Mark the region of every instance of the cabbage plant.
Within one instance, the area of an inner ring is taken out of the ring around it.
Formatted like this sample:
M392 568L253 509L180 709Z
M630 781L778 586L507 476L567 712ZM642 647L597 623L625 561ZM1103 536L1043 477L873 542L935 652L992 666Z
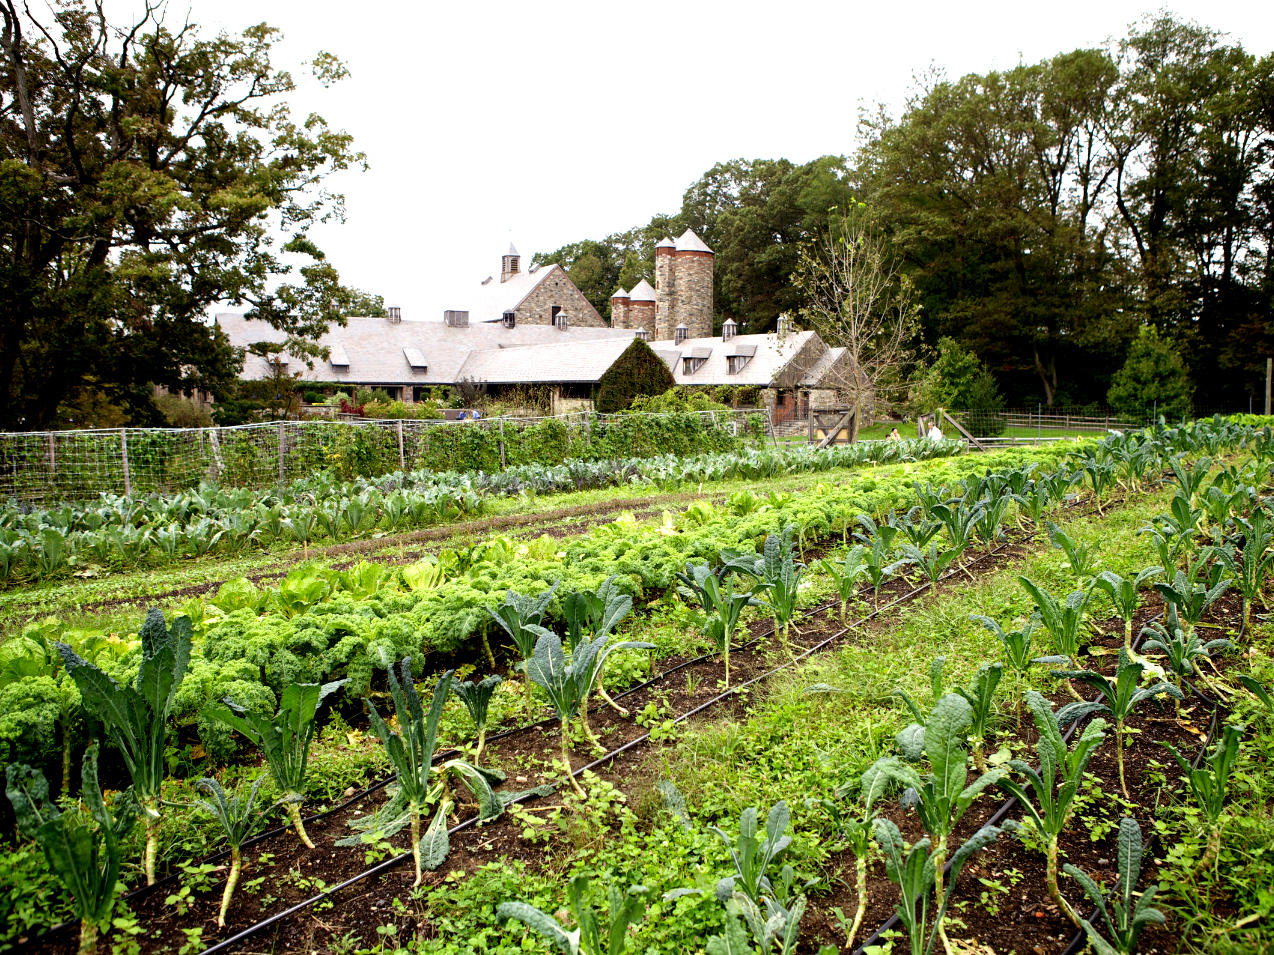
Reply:
M168 628L159 609L151 609L140 629L141 659L134 683L120 685L95 665L84 660L66 643L55 644L71 677L76 681L85 710L103 723L108 738L121 753L145 821L146 835L143 864L147 884L154 884L158 824L161 817L161 789L166 767L164 753L167 740L168 720L175 696L187 670L191 654L192 628L188 617L179 617Z

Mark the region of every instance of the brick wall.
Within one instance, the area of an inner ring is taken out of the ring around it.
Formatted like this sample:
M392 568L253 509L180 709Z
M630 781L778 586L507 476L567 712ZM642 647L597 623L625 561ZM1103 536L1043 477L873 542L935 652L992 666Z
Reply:
M520 324L551 325L552 306L559 306L567 313L569 324L574 327L607 327L607 323L560 267L554 269L516 309L516 321Z

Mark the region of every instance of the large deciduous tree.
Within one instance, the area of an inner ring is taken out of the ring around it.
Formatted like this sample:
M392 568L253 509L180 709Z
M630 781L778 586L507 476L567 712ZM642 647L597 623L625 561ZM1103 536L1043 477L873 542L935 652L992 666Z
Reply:
M92 381L139 420L153 415L152 387L221 389L234 379L239 359L207 318L217 304L247 305L253 315L288 333L292 354L317 354L314 341L327 325L350 313L378 311L380 302L348 289L309 235L312 226L341 216L341 199L321 186L328 174L364 164L351 139L316 115L295 118L286 102L295 80L270 61L276 31L262 24L238 34L206 35L190 22L169 25L153 0L132 24L110 22L100 0L58 0L43 19L11 0L0 0L0 401L0 428L42 428L54 419L58 406ZM345 69L331 54L318 54L310 65L324 83L340 79Z

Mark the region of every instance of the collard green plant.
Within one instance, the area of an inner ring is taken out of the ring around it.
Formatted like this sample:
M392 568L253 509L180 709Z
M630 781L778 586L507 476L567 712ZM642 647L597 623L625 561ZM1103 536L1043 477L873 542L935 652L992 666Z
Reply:
M936 584L947 570L961 556L961 550L956 547L942 549L936 541L930 541L926 549L907 543L900 546L899 552L907 563L915 565L931 583Z
M1115 613L1124 622L1124 647L1128 655L1132 655L1132 637L1133 621L1142 601L1141 595L1144 588L1164 573L1163 567L1154 566L1142 570L1130 579L1111 571L1102 571L1096 578L1094 582L1096 589L1105 593L1110 600Z
M1140 874L1143 847L1140 829L1134 819L1123 818L1119 828L1117 860L1119 879L1115 896L1108 907L1104 892L1090 876L1068 862L1062 871L1077 880L1096 908L1101 922L1101 929L1084 919L1081 924L1096 955L1128 955L1136 951L1139 935L1146 925L1165 923L1163 913L1151 905L1159 886L1151 885L1137 898L1136 887Z
M790 823L790 812L785 801L779 801L772 807L767 816L763 835L759 833L758 812L755 807L747 807L741 815L738 835L733 838L718 827L710 827L725 842L734 873L724 877L716 885L716 897L724 904L737 893L755 904L761 904L763 897L775 898L780 895L771 879L771 870L792 841L786 831ZM779 872L780 884L791 882L790 870L785 881Z
M1243 628L1246 633L1250 624L1252 607L1258 601L1265 603L1264 590L1274 568L1274 528L1264 507L1257 507L1249 519L1235 518L1236 529L1242 538L1242 546L1239 550L1232 543L1216 549L1215 554L1225 566L1243 598Z
M971 722L968 735L973 744L972 753L975 765L979 772L985 772L984 745L994 713L994 695L1002 676L1003 666L997 663L983 665L976 671L967 688L956 688L952 691L965 699L969 704L971 711ZM932 694L935 701L942 697L945 691L944 670L946 657L938 656L931 662L930 677ZM925 719L924 714L908 694L900 688L895 692L904 700L916 721L909 729L921 729Z
M1068 750L1057 717L1047 699L1035 691L1027 691L1027 698L1039 735L1036 747L1039 763L1038 771L1022 760L1013 760L1008 764L1011 770L1025 777L1025 786L1008 777L1000 781L999 786L1019 801L1026 815L1026 824L1007 823L1006 828L1028 831L1035 838L1040 840L1046 857L1046 878L1050 896L1054 903L1078 928L1082 928L1080 917L1061 893L1059 883L1059 839L1070 819L1083 784L1085 771L1093 753L1104 739L1106 723L1100 718L1090 721Z
M343 679L322 685L293 683L282 691L278 710L273 718L245 708L230 700L208 706L203 713L209 718L223 723L250 740L262 753L270 773L282 795L280 801L284 806L298 836L306 848L314 848L303 824L301 811L311 743L316 732L315 716L320 703L348 681Z
M705 635L722 654L726 687L730 686L730 657L734 635L738 627L743 608L756 603L752 589L736 589L735 577L727 577L724 585L707 563L698 565L687 564L686 573L677 573L679 594L688 599L697 601L701 607L700 624Z
M950 692L938 699L924 724L913 724L898 734L897 742L907 760L928 759L931 772L923 776L908 762L893 756L883 757L876 761L877 772L905 787L903 802L916 809L922 826L934 841L932 857L934 898L944 899L943 870L946 863L950 835L971 805L986 788L999 782L1008 773L1005 767L995 767L969 782L969 757L964 745L973 720L972 707L963 696ZM934 929L947 947L947 942L941 909ZM878 824L876 831L879 843L880 829Z
M257 828L264 811L257 806L258 790L267 777L261 774L255 781L247 793L228 796L218 781L210 777L199 779L196 786L210 797L205 800L198 800L193 804L213 816L220 825L231 852L231 864L223 894L218 917L218 927L224 928L230 903L242 870L241 848L243 843Z
M50 801L48 785L43 774L26 766L13 764L7 768L6 793L14 809L18 831L39 843L50 868L67 891L73 912L80 923L80 955L95 953L98 934L108 923L117 897L117 884L122 858L120 841L135 824L137 807L131 789L126 791L109 811L105 805L98 779L98 748L96 742L87 749L83 760L81 794L89 810L88 820L78 811L63 811Z
M858 782L858 793L862 808L860 813L840 813L837 802L823 801L823 808L836 820L835 831L844 840L855 857L857 908L846 930L846 948L852 951L869 903L868 868L874 848L874 825L877 818L876 802L884 793L891 781L887 774L882 773L873 765L864 772ZM851 794L851 786L837 788L836 796L839 802ZM844 924L843 916L839 919Z
M1174 605L1182 620L1192 629L1198 625L1207 609L1221 597L1230 586L1230 578L1223 578L1215 581L1199 576L1207 572L1207 561L1198 561L1186 571L1177 570L1170 582L1159 581L1154 585L1166 603Z
M991 844L998 836L999 830L991 826L981 828L955 851L951 859L950 883L946 891L942 891L942 862L937 850L931 850L931 839L925 838L908 847L895 823L881 817L874 822L875 840L883 852L887 877L900 887L900 902L896 909L900 921L907 932L911 955L928 955L932 950L935 939L942 938L945 951L953 951L943 928L945 913L960 870L974 853ZM936 913L932 929L928 926L931 896L936 900Z
M1054 654L1065 657L1073 662L1078 659L1084 628L1086 610L1091 599L1092 591L1088 590L1071 592L1064 600L1059 600L1027 577L1019 577L1018 581L1031 597L1036 606L1036 613L1042 626L1052 639Z
M1032 657L1032 636L1038 624L1036 619L1028 620L1020 627L1006 631L992 618L982 615L971 615L970 619L979 623L994 634L1002 646L1003 664L1014 676L1014 700L1015 720L1020 725L1020 708L1023 697L1022 690L1027 672L1032 666L1044 664L1058 665L1069 662L1066 657L1056 656Z
M489 705L496 688L504 680L499 674L492 674L480 681L461 681L452 683L452 690L457 698L461 700L474 725L477 734L474 764L479 763L483 752L487 727Z
M1207 871L1218 858L1221 840L1220 824L1230 779L1237 760L1239 744L1245 727L1227 723L1223 728L1221 740L1217 742L1203 761L1203 765L1196 767L1173 746L1165 744L1180 766L1188 786L1203 814L1208 827L1207 847L1198 864L1198 871Z
M560 582L555 582L552 587L535 597L530 597L511 590L507 592L504 601L495 608L486 608L487 613L512 640L518 651L520 660L525 661L533 651L536 643L543 631L537 628L541 625L547 608ZM494 656L483 631L485 653L492 668L496 666Z
M350 823L360 834L339 842L346 845L372 840L380 841L410 825L416 886L422 881L424 868L437 869L450 850L446 819L453 805L446 794L445 776L453 775L462 780L478 802L480 818L486 820L498 817L504 808L492 789L487 775L476 766L455 758L433 766L438 726L452 682L452 671L445 672L435 688L428 713L424 709L412 678L409 656L400 661L400 676L388 667L388 682L399 732L392 732L370 700L366 701L372 726L383 745L394 769L396 787L387 803L376 813ZM434 819L422 835L423 820L437 806Z
M1141 662L1130 659L1121 647L1114 681L1104 675L1090 670L1063 671L1060 675L1077 680L1096 689L1101 697L1098 701L1071 703L1058 712L1058 721L1068 723L1094 713L1109 715L1114 720L1117 763L1121 789L1125 799L1130 799L1125 777L1124 758L1126 723L1138 705L1147 700L1164 694L1178 700L1184 699L1182 693L1172 684L1161 681L1144 687L1140 686L1144 666Z
M102 722L112 743L121 753L145 821L146 833L144 868L147 884L154 884L158 825L161 809L161 788L166 768L164 753L167 740L168 720L177 691L185 675L190 661L192 630L188 617L179 617L168 628L159 609L151 609L140 630L141 660L134 683L121 686L95 665L84 660L66 643L56 644L68 673L76 682L86 711Z
M757 586L754 591L758 605L765 607L773 618L776 631L785 647L789 646L789 629L797 612L800 582L806 566L797 560L793 541L796 525L787 525L781 535L770 534L766 539L762 554L750 573L757 578Z
M1268 688L1248 674L1243 674L1238 677L1239 682L1263 704L1270 716L1274 718L1274 687Z
M832 579L838 593L840 620L845 621L848 603L854 596L860 580L867 574L866 549L862 544L856 544L846 549L839 559L823 558L819 563L819 568Z
M568 931L552 916L531 905L521 902L504 902L496 909L499 921L519 920L538 933L563 955L623 955L627 948L629 928L644 915L647 887L633 884L625 891L613 882L608 888L608 909L604 923L592 898L588 876L577 875L568 883L567 902L578 927Z

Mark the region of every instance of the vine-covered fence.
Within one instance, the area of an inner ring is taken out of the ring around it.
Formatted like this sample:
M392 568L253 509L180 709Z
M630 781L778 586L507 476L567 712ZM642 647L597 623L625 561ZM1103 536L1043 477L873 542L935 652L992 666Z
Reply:
M498 418L451 422L412 420L283 421L221 428L185 429L121 429L0 434L0 498L44 505L91 499L104 492L128 495L185 490L210 481L224 486L272 488L326 469L343 478L372 477L404 469L495 471L517 464L558 464L569 459L598 460L669 453L686 454L738 448L745 440L765 438L768 420L763 412L743 410L662 414L570 415L547 418Z

